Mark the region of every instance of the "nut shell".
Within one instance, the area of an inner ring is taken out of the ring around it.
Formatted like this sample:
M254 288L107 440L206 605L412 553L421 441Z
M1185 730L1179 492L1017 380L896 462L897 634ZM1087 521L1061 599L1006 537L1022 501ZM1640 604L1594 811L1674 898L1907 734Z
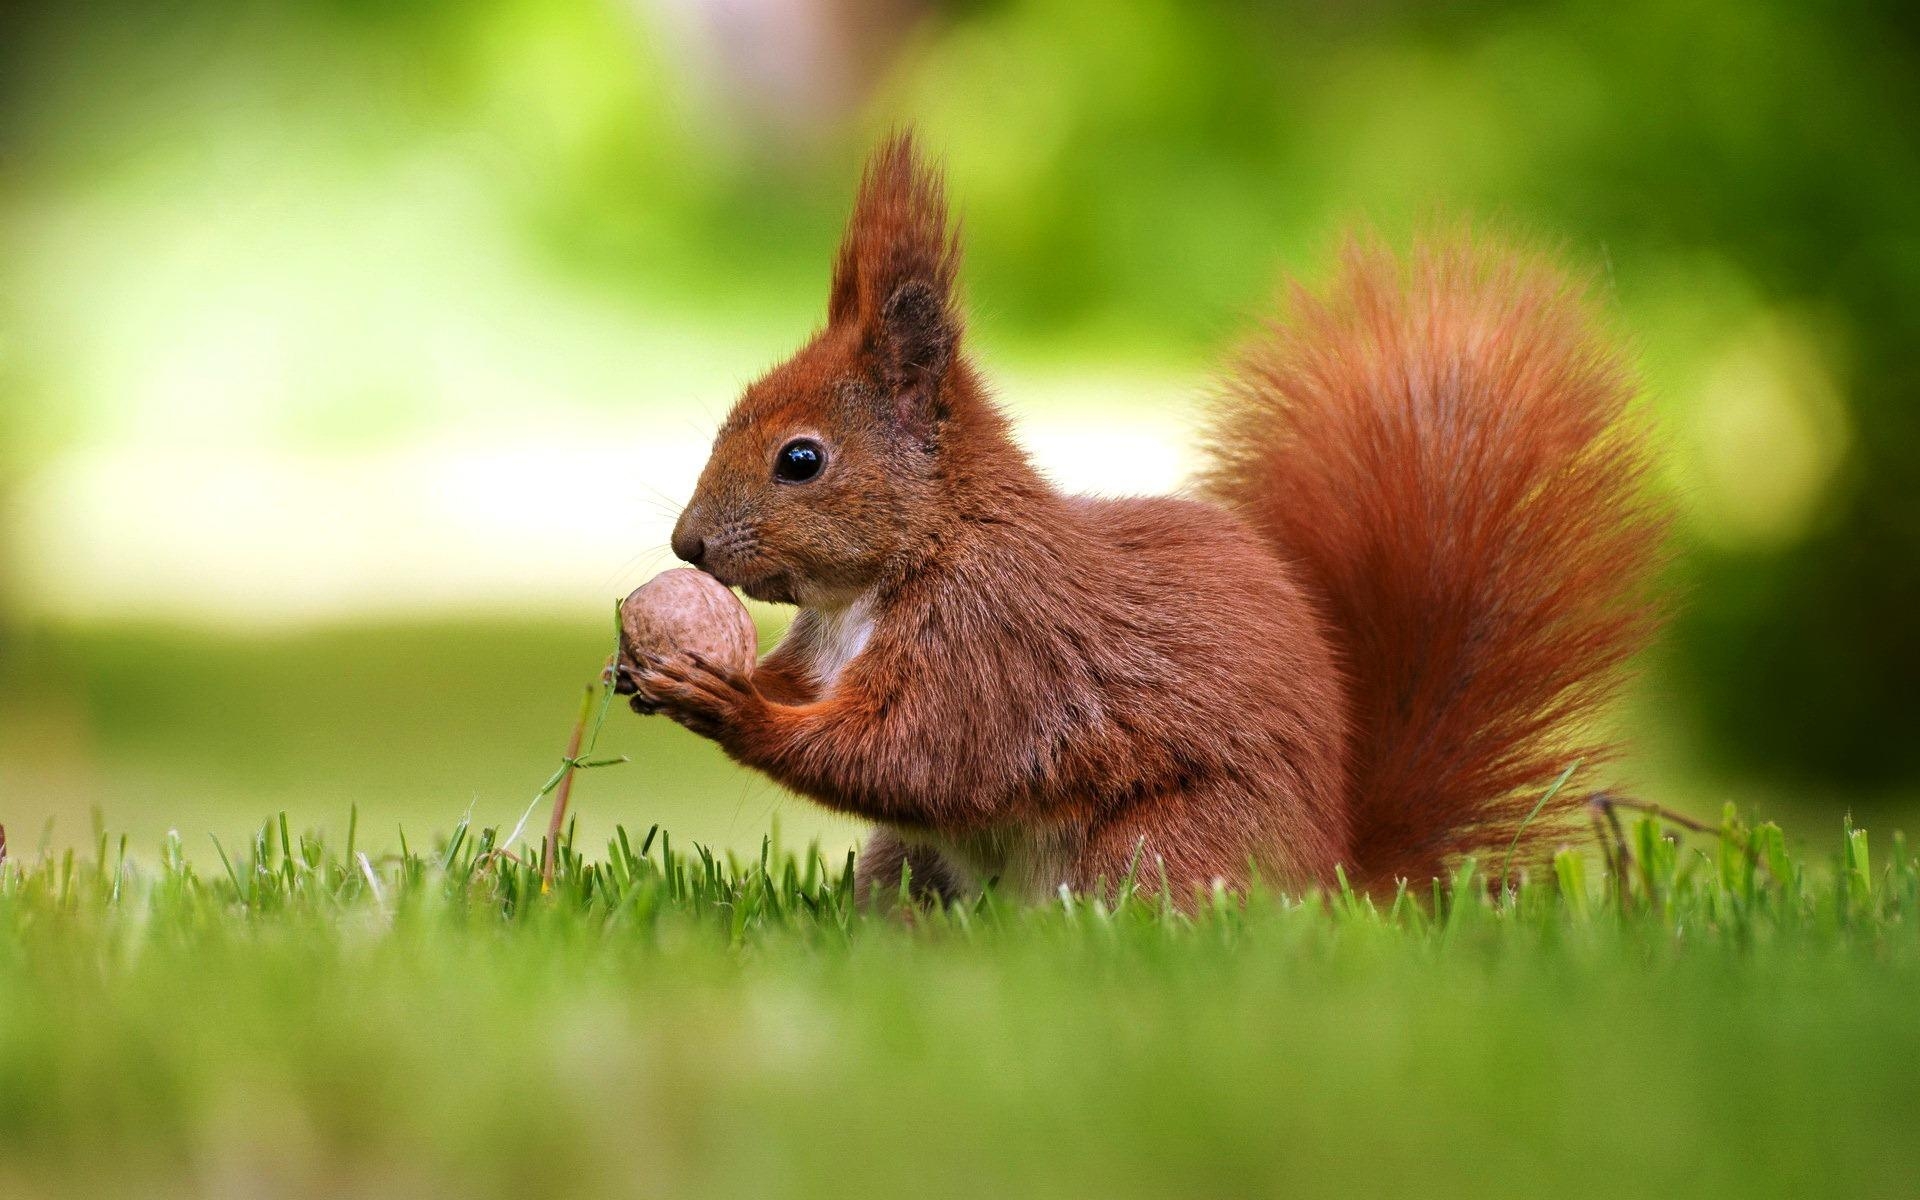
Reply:
M751 672L757 657L757 631L747 610L727 587L703 572L688 567L665 571L632 592L620 606L624 650L629 657L637 659L662 657L676 653L694 653L718 666L744 673Z

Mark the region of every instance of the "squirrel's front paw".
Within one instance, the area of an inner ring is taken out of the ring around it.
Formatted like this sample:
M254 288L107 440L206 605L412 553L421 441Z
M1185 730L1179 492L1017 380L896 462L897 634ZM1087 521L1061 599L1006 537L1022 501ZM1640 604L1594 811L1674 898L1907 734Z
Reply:
M622 662L616 690L632 690L631 706L639 713L661 713L699 734L718 739L726 731L738 725L742 714L760 699L747 674L729 670L697 654L679 653L635 664Z
M629 706L635 712L642 715L651 715L661 710L645 688L657 659L637 662L623 655L610 669L614 693L629 698Z

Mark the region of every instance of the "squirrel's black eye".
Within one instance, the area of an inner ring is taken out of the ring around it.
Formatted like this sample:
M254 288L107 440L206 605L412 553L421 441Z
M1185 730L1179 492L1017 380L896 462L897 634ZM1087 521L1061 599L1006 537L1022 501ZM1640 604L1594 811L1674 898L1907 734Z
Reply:
M816 440L809 438L797 438L783 445L777 454L774 469L775 477L782 482L801 483L813 479L825 465L826 449Z

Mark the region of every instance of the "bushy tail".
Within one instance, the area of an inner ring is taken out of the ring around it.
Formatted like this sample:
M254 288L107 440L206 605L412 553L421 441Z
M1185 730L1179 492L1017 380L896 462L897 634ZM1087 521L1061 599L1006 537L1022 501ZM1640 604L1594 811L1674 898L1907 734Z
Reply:
M1202 489L1260 526L1315 585L1342 645L1354 716L1351 870L1372 885L1430 877L1459 855L1502 856L1524 823L1518 858L1533 857L1570 833L1585 791L1576 777L1529 822L1525 820L1546 789L1576 759L1590 767L1607 756L1591 721L1659 622L1648 584L1661 559L1666 517L1646 491L1650 452L1627 365L1596 324L1583 290L1541 258L1460 239L1416 248L1404 263L1372 243L1349 246L1337 279L1323 295L1292 287L1285 321L1248 351L1217 408Z

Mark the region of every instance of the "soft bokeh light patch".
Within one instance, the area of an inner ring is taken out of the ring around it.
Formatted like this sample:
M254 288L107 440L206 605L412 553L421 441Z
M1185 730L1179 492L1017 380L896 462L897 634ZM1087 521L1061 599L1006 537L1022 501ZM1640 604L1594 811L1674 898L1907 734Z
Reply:
M1701 468L1696 495L1702 531L1726 547L1765 550L1791 544L1807 532L1843 463L1851 432L1836 382L1816 340L1787 314L1773 314L1742 331L1711 357L1686 424Z
M272 626L362 616L500 611L585 615L668 564L667 533L704 460L711 425L654 411L648 416L595 420L563 412L541 420L478 422L472 430L357 451L295 450L267 442L194 448L139 443L71 452L41 470L23 488L19 569L32 606L59 618ZM1176 384L1088 375L1075 378L1012 379L1005 390L1038 462L1066 487L1112 494L1172 491L1190 467L1194 408ZM714 393L711 408L721 411L732 397Z

